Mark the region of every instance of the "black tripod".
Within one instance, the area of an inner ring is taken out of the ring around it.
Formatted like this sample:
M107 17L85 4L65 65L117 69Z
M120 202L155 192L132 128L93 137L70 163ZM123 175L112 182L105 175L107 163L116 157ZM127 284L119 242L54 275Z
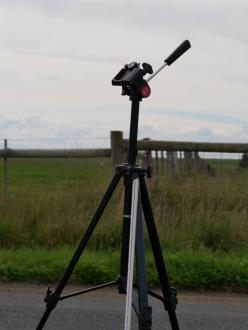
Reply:
M143 63L142 68L135 62L133 62L123 68L112 81L112 85L118 85L122 86L122 95L129 95L132 103L131 112L130 132L127 163L116 167L116 172L105 193L89 225L63 275L53 292L49 287L45 299L46 309L37 327L37 330L42 330L51 312L56 306L58 302L68 298L95 290L114 285L118 287L119 293L123 294L127 294L127 301L131 293L130 288L136 287L138 291L138 307L134 307L138 317L140 330L151 330L152 322L152 312L151 308L148 304L148 294L162 301L169 316L171 326L173 330L178 330L179 327L175 311L177 303L177 293L174 288L170 288L166 269L149 198L145 180L145 176L150 177L150 170L136 165L137 141L139 110L139 104L142 99L150 95L150 88L147 83L152 78L166 65L170 65L188 49L190 48L190 43L185 41L165 60L165 64L153 74L152 68L149 64ZM122 235L120 269L120 273L116 280L81 291L62 296L62 292L68 281L93 232L105 209L117 185L122 177L124 180L124 205ZM150 240L162 291L162 296L148 289L146 280L144 244L142 222L142 208ZM130 268L130 261L131 243L135 244L137 283L126 284L131 277ZM131 329L128 320L125 324L125 329ZM146 81L143 77L148 73L152 74ZM126 305L126 315L127 313L127 304ZM134 229L133 224L136 225Z

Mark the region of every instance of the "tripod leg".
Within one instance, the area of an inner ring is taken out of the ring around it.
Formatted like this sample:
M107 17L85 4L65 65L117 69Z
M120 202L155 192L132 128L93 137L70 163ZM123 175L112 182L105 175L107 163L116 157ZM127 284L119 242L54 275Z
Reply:
M173 330L179 330L179 327L175 310L177 302L176 294L172 290L169 285L168 275L166 270L161 248L157 231L152 211L148 193L145 181L144 176L141 176L140 180L141 190L141 200L144 214L149 236L158 273L161 287L165 301L164 305L166 310L168 311L169 316L171 325Z
M145 252L142 221L141 205L140 192L139 194L137 214L136 237L136 260L137 282L138 291L139 311L139 330L151 330L152 320L152 308L148 304L148 292L146 275L145 266Z
M130 225L131 213L132 191L132 179L130 174L125 173L124 176L124 185L125 189L124 200L123 221L122 230L121 253L120 264L120 274L119 289L119 293L124 294L126 293L126 284L128 264L129 246Z
M37 327L37 330L41 330L45 324L51 312L56 306L60 298L60 295L69 279L75 267L95 228L101 216L113 193L119 181L122 174L117 172L113 178L99 205L85 233L73 255L60 281L54 291L48 290L47 295L45 299L46 305L46 309Z
M127 286L126 293L127 291L126 299L125 322L124 330L130 330L131 328L131 321L132 303L133 281L134 258L135 249L136 235L137 214L138 210L139 185L139 181L137 177L134 181L133 179L132 192L131 215L130 232L128 259L128 267L127 282Z
M134 249L136 253L137 284L139 303L139 310L138 314L139 320L139 330L151 330L151 307L148 306L148 294L145 270L144 242L143 237L142 219L141 212L140 186L139 177L136 173L132 177L133 184L132 189L131 217L129 246L128 261L127 291L126 303L125 324L125 330L130 330L131 324L132 291L133 287L133 279L134 257Z

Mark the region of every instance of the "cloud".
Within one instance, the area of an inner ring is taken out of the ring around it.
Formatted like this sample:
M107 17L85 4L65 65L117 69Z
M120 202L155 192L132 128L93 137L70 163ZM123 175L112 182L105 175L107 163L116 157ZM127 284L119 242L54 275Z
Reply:
M125 63L135 60L152 63L155 70L167 55L185 38L189 38L192 43L192 49L174 65L151 82L152 96L141 104L143 116L140 121L140 135L162 138L180 139L199 138L224 139L237 138L240 132L240 139L246 139L242 126L248 122L247 111L248 106L247 95L248 72L246 63L248 52L247 33L248 25L246 15L248 4L240 0L234 3L223 1L207 1L151 0L102 0L38 0L6 1L0 3L0 113L2 118L9 118L1 121L0 132L1 136L28 137L91 136L93 140L97 137L107 137L110 129L121 129L127 133L129 126L129 104L127 98L121 98L118 92L111 87L111 79Z
M183 118L189 118L195 121L217 122L220 123L231 123L242 124L244 119L241 117L215 113L206 113L201 111L201 109L200 108L198 112L182 111L175 110L159 109L153 109L152 112L158 114L166 116L169 116Z
M50 121L45 121L38 117L26 117L28 118L8 119L9 118L2 119L0 126L0 135L2 139L6 138L10 140L16 140L15 136L18 136L19 143L23 140L29 140L28 144L39 140L44 142L45 144L47 140L79 139L88 139L91 133L90 128L86 126L81 128L77 127L72 127L69 125L62 125L58 123Z
M213 128L206 126L202 127L191 127L182 129L175 132L169 132L167 135L165 140L178 141L185 141L206 142L223 143L227 142L232 143L248 143L248 131L247 131L241 127L235 128L231 131L224 128L217 128L213 129ZM164 140L164 135L160 129L157 133L158 139Z
M45 76L41 77L42 80L55 81L63 79L62 78L58 76Z
M232 73L234 74L228 74L228 73L223 75L223 79L227 81L228 82L234 84L232 83L238 84L245 85L245 88L248 84L248 78L247 71L246 73L243 69L242 72Z

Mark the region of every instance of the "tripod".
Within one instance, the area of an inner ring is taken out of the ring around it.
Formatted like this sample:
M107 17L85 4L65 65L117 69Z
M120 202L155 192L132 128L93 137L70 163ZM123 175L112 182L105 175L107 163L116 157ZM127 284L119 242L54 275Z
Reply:
M175 311L177 303L177 293L176 289L170 287L167 273L156 227L145 181L145 176L150 177L150 170L136 165L138 123L139 115L139 106L142 99L150 96L150 88L147 83L143 78L146 73L153 73L152 67L144 62L141 69L138 63L132 62L121 70L112 81L112 85L118 85L122 86L122 95L126 95L130 96L131 104L131 115L127 164L116 166L116 172L107 189L89 225L73 255L66 269L54 291L48 287L45 299L46 309L36 329L42 330L51 312L56 306L58 302L68 298L110 286L117 286L119 293L127 295L126 301L125 330L130 330L132 299L132 289L136 286L138 293L138 307L133 306L138 317L139 326L139 330L152 330L152 310L148 303L148 294L160 300L164 305L165 309L168 313L172 329L179 330L179 327ZM76 292L66 295L61 295L75 267L87 244L121 178L123 178L124 184L124 203L122 233L120 265L120 273L114 281ZM142 218L142 209L143 212L162 291L162 296L148 289L147 284L145 268L145 256ZM165 64L169 65L185 52L190 46L189 42L185 41L165 60ZM137 282L133 283L134 250L135 251ZM163 68L161 67L152 77L159 72Z

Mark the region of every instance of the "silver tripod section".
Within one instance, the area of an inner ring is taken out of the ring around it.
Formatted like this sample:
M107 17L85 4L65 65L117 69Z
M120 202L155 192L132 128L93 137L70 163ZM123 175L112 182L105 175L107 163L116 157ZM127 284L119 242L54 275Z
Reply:
M126 300L125 321L125 325L124 330L130 330L131 328L131 320L132 306L133 284L134 261L135 255L136 230L137 219L138 213L138 203L140 196L139 180L138 178L133 181L132 192L131 218L130 233L129 249L128 264L127 290Z

